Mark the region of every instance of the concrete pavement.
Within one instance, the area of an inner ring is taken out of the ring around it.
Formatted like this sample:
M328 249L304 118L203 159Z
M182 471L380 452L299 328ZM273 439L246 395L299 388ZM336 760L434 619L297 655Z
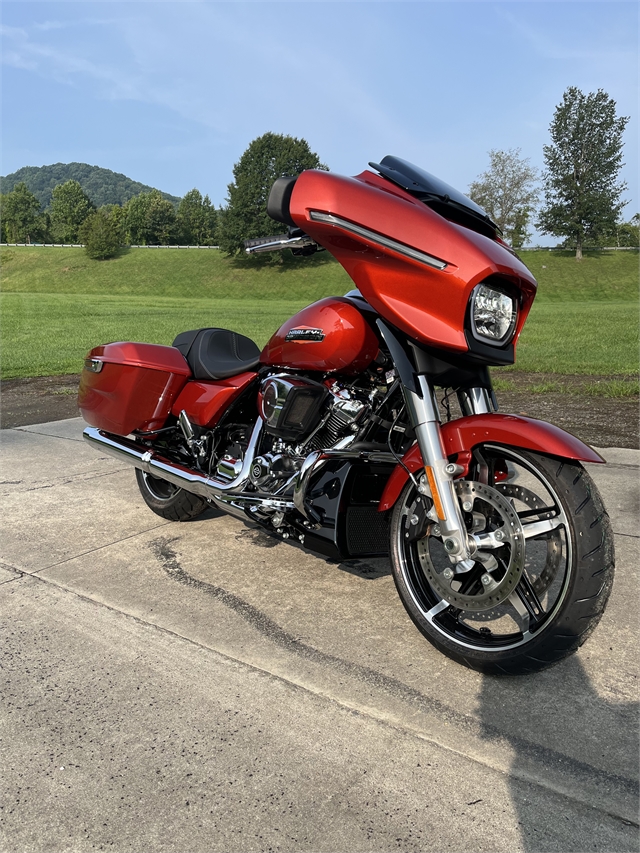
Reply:
M422 638L403 611L384 559L332 563L214 511L187 525L164 522L147 509L137 491L132 469L92 450L81 439L81 419L2 431L0 608L3 629L1 849L5 850L345 850L636 850L638 790L637 639L638 506L640 451L604 449L609 465L589 467L603 495L616 534L617 576L609 606L597 630L579 653L558 667L524 679L485 678L444 658Z

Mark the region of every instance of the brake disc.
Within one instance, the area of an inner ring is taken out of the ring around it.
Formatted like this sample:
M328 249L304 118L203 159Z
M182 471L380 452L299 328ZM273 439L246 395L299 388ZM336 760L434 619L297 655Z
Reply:
M472 557L476 565L468 572L447 577L452 567L439 538L430 534L417 543L418 555L426 578L437 594L454 606L466 611L482 611L491 609L508 599L520 581L524 569L525 557L525 541L521 523L513 504L493 487L475 481L457 480L455 484L455 489L466 516L477 531L479 514L485 517L484 533L497 534L492 540L500 540L497 547L480 547ZM431 549L439 548L437 566L433 562ZM476 591L462 592L469 585Z
M532 578L532 586L536 594L540 596L551 586L557 574L563 555L563 545L560 530L557 528L544 535L547 546L546 561L538 577ZM512 483L499 483L496 487L502 495L512 501L519 500L531 509L537 509L544 505L543 500L534 492ZM539 520L552 519L554 512L539 513ZM528 574L533 574L533 568Z

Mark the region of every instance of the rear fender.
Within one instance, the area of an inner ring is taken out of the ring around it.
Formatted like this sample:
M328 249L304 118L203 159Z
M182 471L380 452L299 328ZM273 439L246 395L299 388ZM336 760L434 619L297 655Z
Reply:
M449 458L462 454L468 454L479 444L488 443L520 448L566 459L595 463L604 463L604 459L590 447L573 435L550 423L522 416L488 413L461 418L442 425L441 431L446 454ZM414 444L403 458L403 464L396 467L388 481L378 507L381 512L393 507L409 476L407 469L412 473L424 466L418 445Z

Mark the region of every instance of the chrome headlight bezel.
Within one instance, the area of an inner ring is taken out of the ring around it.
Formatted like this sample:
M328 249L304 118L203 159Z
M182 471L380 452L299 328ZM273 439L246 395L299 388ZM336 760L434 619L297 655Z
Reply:
M469 325L471 333L475 339L490 346L499 347L504 347L512 342L516 329L518 314L518 304L516 298L505 289L492 283L480 282L472 291L469 302ZM482 327L487 328L487 319L492 319L496 322L502 322L504 329L500 337L482 332ZM482 317L483 312L486 319L483 325ZM509 312L506 317L507 307ZM507 321L505 326L503 320Z

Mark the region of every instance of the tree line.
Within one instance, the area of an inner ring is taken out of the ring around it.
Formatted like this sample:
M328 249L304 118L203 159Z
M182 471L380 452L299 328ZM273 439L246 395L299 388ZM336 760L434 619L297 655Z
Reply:
M234 180L228 186L227 203L217 209L195 187L175 205L156 189L138 194L122 205L108 204L96 208L77 180L69 180L53 188L50 205L45 210L24 183L17 184L12 191L0 197L2 212L2 242L84 242L91 257L102 259L114 256L121 244L217 245L230 256L242 253L244 239L270 235L278 226L265 213L270 188L277 176L298 174L306 169L327 169L304 139L267 133L253 141L233 168ZM586 95L575 87L567 88L550 124L550 144L543 147L545 167L540 175L521 154L521 148L489 151L490 167L469 186L469 196L486 210L513 248L521 248L531 237L530 227L533 223L542 233L564 238L564 246L573 248L580 259L584 248L606 245L639 246L640 214L622 222L626 184L619 180L623 147L622 137L629 117L618 117L615 101L602 90Z
M204 198L198 189L192 189L175 205L156 190L140 193L122 205L107 204L97 208L77 180L69 180L53 188L50 205L45 210L24 182L18 183L11 192L0 196L2 215L2 242L21 243L85 243L90 256L99 259L112 257L123 244L215 245L217 211L206 194Z

